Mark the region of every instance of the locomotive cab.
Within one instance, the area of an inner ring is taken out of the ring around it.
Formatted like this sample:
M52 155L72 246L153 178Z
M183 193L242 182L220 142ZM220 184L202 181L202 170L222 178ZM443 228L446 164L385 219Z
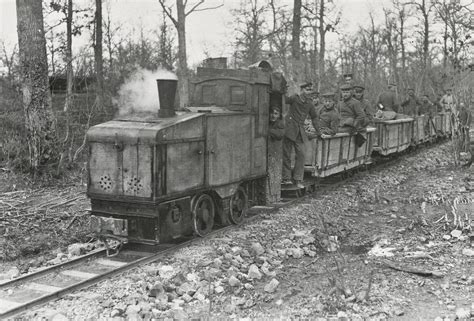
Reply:
M271 100L281 104L283 90L274 90L275 80L283 81L281 75L259 69L240 70L209 68L199 68L190 88L191 107L179 113L173 110L176 82L158 80L160 112L152 114L122 117L90 128L87 135L90 156L89 160L88 195L91 200L94 230L100 234L136 242L153 244L170 242L179 237L193 234L204 235L211 231L215 221L222 225L241 222L249 205L262 203L267 169L267 139L269 106Z

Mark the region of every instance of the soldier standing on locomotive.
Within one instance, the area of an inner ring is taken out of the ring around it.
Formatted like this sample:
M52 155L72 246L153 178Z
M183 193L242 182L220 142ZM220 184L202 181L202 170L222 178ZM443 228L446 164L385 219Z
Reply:
M340 117L338 112L335 107L335 94L331 92L322 94L322 103L323 107L319 110L318 123L319 127L316 129L319 134L331 135L335 135L339 127Z
M290 105L286 119L286 125L285 134L283 142L283 159L282 182L285 185L292 184L291 177L293 177L294 182L298 188L304 188L302 183L304 172L305 150L305 143L308 139L304 127L304 121L309 115L313 123L314 128L318 128L317 123L317 113L310 96L312 83L305 83L300 86L301 93L286 97L286 103ZM291 155L294 148L295 152L295 164L292 176L291 159Z

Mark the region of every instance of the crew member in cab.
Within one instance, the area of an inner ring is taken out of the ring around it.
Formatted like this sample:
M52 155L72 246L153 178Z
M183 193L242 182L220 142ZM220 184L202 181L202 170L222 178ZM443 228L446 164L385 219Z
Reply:
M300 93L286 98L286 103L290 105L286 118L285 127L285 135L283 141L283 157L282 184L288 185L293 183L291 179L293 179L295 185L299 188L304 188L302 182L304 174L305 150L305 143L308 139L304 127L305 120L308 116L311 118L314 128L318 128L317 121L317 113L311 97L312 87L312 83L308 82L300 85ZM293 149L295 152L295 165L293 171L291 167L291 157Z
M320 110L319 109L318 122L319 127L317 128L319 134L330 135L335 135L338 129L340 120L340 116L338 112L335 107L335 93L331 92L321 94L322 100L322 106Z
M282 140L284 136L285 132L285 129L283 121L281 118L281 114L280 110L278 106L274 106L270 108L269 130L269 135L268 135L271 140Z

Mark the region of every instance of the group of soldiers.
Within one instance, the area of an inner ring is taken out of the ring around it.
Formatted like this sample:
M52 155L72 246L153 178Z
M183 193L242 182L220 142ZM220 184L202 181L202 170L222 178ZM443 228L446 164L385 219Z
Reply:
M356 143L359 147L365 142L365 138L361 133L377 119L385 120L406 118L412 116L427 115L431 118L439 111L453 111L457 102L452 94L452 90L448 89L446 93L437 104L432 103L426 94L421 99L417 98L413 89L409 89L407 97L403 102L399 103L396 93L396 85L392 83L378 97L375 106L364 97L365 88L361 85L352 85L350 81L346 81L339 87L341 100L337 99L339 95L335 92L328 92L318 95L312 90L312 84L308 82L301 84L299 93L285 98L289 108L284 123L281 117L281 111L278 106L271 107L269 133L270 138L274 140L283 140L283 150L282 185L294 184L299 188L303 188L304 165L305 159L305 143L309 140L305 127L305 120L310 119L316 135L334 135L338 133L348 133L356 135ZM292 171L291 160L293 150L295 155L295 163Z

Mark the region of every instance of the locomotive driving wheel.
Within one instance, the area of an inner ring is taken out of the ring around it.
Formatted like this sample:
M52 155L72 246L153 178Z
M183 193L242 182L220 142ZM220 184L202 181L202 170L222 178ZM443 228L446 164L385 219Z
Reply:
M192 213L193 217L193 227L196 234L201 237L209 234L212 230L214 223L215 209L215 205L212 197L206 194L201 194L194 202Z
M236 191L232 196L230 200L230 213L229 217L230 221L234 224L240 224L243 220L247 212L248 208L248 197L243 187L239 187Z

